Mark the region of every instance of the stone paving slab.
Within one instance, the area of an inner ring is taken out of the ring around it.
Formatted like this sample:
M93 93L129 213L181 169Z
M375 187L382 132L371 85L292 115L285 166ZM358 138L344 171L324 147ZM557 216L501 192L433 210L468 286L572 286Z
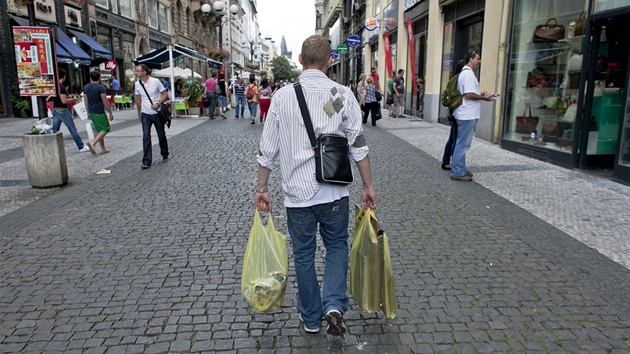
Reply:
M389 237L399 306L396 320L361 312L353 301L346 317L350 333L342 338L304 333L299 327L292 259L286 296L282 308L263 314L249 307L240 294L240 269L254 210L252 199L256 176L255 156L262 127L241 119L206 121L169 139L175 159L140 171L138 152L112 165L117 173L76 177L75 182L1 217L0 258L0 352L229 352L238 353L297 352L425 353L436 352L630 352L630 271L479 183L458 183L446 178L433 157L381 128L365 127L379 202L377 214ZM282 207L278 171L273 172L270 183L275 209L273 217L279 231L286 233L286 214ZM351 186L351 203L359 200L360 182ZM322 274L323 254L316 258L317 271Z

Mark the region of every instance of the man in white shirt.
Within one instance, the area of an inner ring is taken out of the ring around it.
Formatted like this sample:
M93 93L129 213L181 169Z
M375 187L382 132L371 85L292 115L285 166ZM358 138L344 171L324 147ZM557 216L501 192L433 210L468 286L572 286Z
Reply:
M457 137L452 158L451 174L450 175L452 180L463 181L472 181L472 174L467 170L465 156L471 145L475 130L476 124L480 116L481 101L492 101L491 95L485 91L480 92L479 83L474 73L479 67L481 63L480 55L475 52L468 52L464 58L466 64L459 75L457 85L458 91L462 93L462 104L454 112L457 126Z
M349 191L347 185L322 184L316 181L314 154L300 110L293 85L287 85L275 93L262 134L257 161L259 165L255 201L258 210L272 212L272 202L267 187L270 172L275 162L279 162L288 220L287 224L292 241L298 289L298 310L306 332L311 333L319 332L322 315L326 315L329 335L343 335L346 331L342 315L348 309L347 284L348 253ZM376 208L376 198L372 181L367 147L363 133L361 111L358 103L351 90L329 79L325 73L331 64L329 40L320 35L314 35L305 40L299 59L303 67L303 72L299 79L311 117L315 135L336 134L347 138L351 157L357 164L363 183L361 208ZM318 225L326 249L323 288L321 296L314 263Z
M138 107L138 119L142 122L143 136L143 150L142 169L147 169L151 167L152 159L151 126L154 125L157 133L161 153L163 161L167 161L169 157L168 144L163 124L158 117L158 111L159 106L169 99L166 89L158 79L149 76L150 71L144 63L136 66L135 72L138 80L135 84L134 91L136 103L136 107Z

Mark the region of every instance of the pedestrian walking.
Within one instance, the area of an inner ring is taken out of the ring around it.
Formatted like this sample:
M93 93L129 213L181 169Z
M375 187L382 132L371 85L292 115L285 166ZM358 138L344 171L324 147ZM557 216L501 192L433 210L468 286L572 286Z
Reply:
M245 90L245 97L247 101L250 115L251 124L255 124L255 120L259 99L259 93L258 88L255 83L255 79L252 75L249 80L249 84Z
M479 54L475 52L468 52L464 58L465 65L458 76L457 88L462 95L462 104L454 110L454 115L457 126L457 136L452 159L452 164L450 176L452 180L465 181L472 181L472 173L469 172L466 166L466 153L470 148L477 122L480 116L481 101L492 101L491 95L486 91L480 92L479 82L474 72L479 69L481 63L481 59Z
M257 159L258 165L258 182L256 187L255 202L257 210L272 212L272 200L268 191L268 182L271 170L278 159L287 216L287 224L293 247L295 270L298 287L298 308L305 332L319 333L321 319L324 314L328 324L327 333L340 336L346 332L343 316L348 307L347 287L348 253L349 191L347 185L321 184L314 179L315 160L294 87L288 86L278 91L274 97L262 135ZM336 134L347 138L352 159L356 161L363 183L361 198L361 208L375 208L377 203L371 176L368 149L362 129L360 106L348 88L337 84L326 76L327 69L331 64L330 45L327 39L320 35L312 35L304 41L299 58L304 70L299 78L315 133ZM314 261L316 250L316 235L318 228L326 249L323 288L320 292ZM342 102L333 108L325 102Z
M104 138L110 131L110 123L114 118L112 110L106 95L106 91L104 86L100 84L101 77L101 73L95 70L90 73L91 82L83 88L85 107L89 117L97 133L92 141L87 144L92 154L96 155L95 147L98 142L101 147L101 155L109 152L105 145ZM109 121L105 112L106 110L109 114Z
M120 90L120 84L116 77L116 73L114 70L112 73L112 79L111 86L112 90L116 91Z
M442 160L441 168L444 170L451 170L451 160L457 137L457 124L454 116L452 111L449 111L447 116L451 129L450 127L449 137L446 143ZM462 69L465 64L464 59L458 60L456 69L453 75L458 75Z
M134 90L136 105L138 108L138 119L142 122L143 138L143 148L142 169L147 169L151 167L152 163L151 128L154 124L158 137L160 152L164 162L169 159L168 144L163 124L158 117L158 107L169 99L167 91L158 79L150 77L150 71L144 63L136 66L135 72L138 80L136 81Z
M365 88L366 82L366 77L368 77L364 74L360 74L357 85L357 99L360 105L360 109L364 115L366 110L365 104L365 100L366 92Z
M205 84L206 90L206 96L209 103L209 119L214 119L214 111L217 104L217 97L215 92L215 88L217 83L217 74L213 72L211 75L211 78L207 79Z
M244 117L245 101L245 90L246 86L241 77L239 77L236 83L233 84L233 88L236 100L236 104L235 111L236 109L235 118Z
M218 80L217 84L220 89L220 90L217 95L218 99L218 102L220 110L220 114L223 119L226 119L225 113L227 109L227 105L229 97L229 92L228 92L226 83L224 79L224 74L220 72L219 78L219 82Z
M67 86L63 85L67 77L66 71L62 68L58 68L58 72L59 92L56 96L52 97L53 107L52 111L53 119L53 124L52 129L54 133L59 132L62 123L64 123L68 129L80 153L90 151L90 150L82 141L81 137L79 135L73 120L73 117L69 109L69 103L75 103L80 99L73 95L69 95L67 91Z
M394 96L394 102L396 107L394 113L398 112L396 117L401 118L405 118L404 112L405 104L405 93L404 72L403 68L398 70L398 75L393 81L393 87L395 95Z
M259 101L260 109L260 122L263 123L266 119L271 102L271 96L273 91L269 84L268 80L266 78L261 80L261 87L259 91L260 95L260 103Z
M419 78L416 78L416 115L418 116L422 116L423 109L424 91L424 87L422 78L417 77Z
M364 102L365 108L362 121L363 125L367 123L369 115L371 114L372 118L371 120L372 126L376 126L376 122L380 117L380 105L376 98L376 92L377 88L374 84L372 77L371 76L366 78L366 83L364 86L365 93Z

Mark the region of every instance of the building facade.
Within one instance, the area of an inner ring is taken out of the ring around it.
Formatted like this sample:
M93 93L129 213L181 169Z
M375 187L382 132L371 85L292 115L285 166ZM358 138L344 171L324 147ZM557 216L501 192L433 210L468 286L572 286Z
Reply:
M328 37L333 44L345 42L350 35L357 34L361 39L361 46L338 59L328 75L345 84L376 66L382 88L387 83L389 60L393 71L404 68L406 87L406 112L413 116L418 108L413 85L416 77L424 80L423 119L429 122L446 122L447 111L440 105L441 93L454 73L457 61L468 52L481 53L482 64L478 74L481 90L500 94L500 99L492 103L483 103L481 116L477 126L476 136L513 151L564 166L593 171L622 182L630 183L630 110L628 103L629 30L622 24L630 19L630 1L604 0L419 0L343 0L340 5L340 16L336 17L337 2L321 0L316 3L316 31Z

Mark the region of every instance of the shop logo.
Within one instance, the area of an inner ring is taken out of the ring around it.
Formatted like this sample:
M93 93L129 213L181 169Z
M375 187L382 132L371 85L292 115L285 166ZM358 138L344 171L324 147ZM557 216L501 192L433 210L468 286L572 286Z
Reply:
M371 17L365 20L365 26L368 31L372 31L376 29L378 23L376 18Z
M108 60L105 65L106 70L108 70L112 71L116 69L117 65L116 61L114 60Z

